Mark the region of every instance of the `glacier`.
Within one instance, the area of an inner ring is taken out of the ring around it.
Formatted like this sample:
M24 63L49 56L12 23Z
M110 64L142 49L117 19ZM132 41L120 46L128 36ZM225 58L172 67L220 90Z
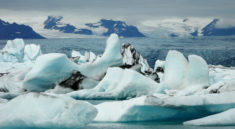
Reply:
M48 94L34 93L30 93L26 94L23 94L1 106L0 111L0 127L3 128L36 128L34 127L41 128L62 128L79 128L83 127L92 121L97 114L97 110L90 104L86 102L77 101L65 96L52 95Z

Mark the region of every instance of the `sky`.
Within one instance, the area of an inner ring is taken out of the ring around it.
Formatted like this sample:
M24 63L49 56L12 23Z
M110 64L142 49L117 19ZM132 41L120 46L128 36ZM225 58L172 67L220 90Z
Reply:
M35 26L42 22L46 19L48 15L63 16L67 22L76 24L77 26L81 26L85 23L98 21L100 18L104 18L118 20L123 20L130 24L138 25L144 22L158 19L171 18L184 18L188 17L213 18L222 18L227 20L228 22L233 23L235 18L235 0L0 0L0 19L6 20L12 22L24 23L30 25Z

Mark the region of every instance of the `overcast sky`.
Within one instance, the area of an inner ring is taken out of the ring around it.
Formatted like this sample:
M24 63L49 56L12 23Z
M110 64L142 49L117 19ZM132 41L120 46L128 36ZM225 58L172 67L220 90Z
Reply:
M0 0L0 18L5 19L10 21L14 21L24 23L24 22L33 23L45 20L45 17L49 15L61 15L71 20L78 22L80 21L83 22L95 20L102 18L117 19L124 20L130 23L136 24L139 22L150 19L166 18L171 17L177 17L181 18L186 17L215 17L231 19L235 19L235 0Z

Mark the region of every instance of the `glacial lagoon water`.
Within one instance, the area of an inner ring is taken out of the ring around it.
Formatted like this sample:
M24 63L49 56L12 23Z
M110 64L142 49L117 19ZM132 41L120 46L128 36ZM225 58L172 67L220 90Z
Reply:
M177 38L121 38L121 43L129 43L133 44L136 49L140 52L143 57L147 59L149 64L153 67L155 62L157 59L164 60L169 50L177 50L181 52L185 55L195 54L201 56L210 64L218 65L219 64L227 66L235 66L235 35L230 37L199 37ZM31 43L40 44L42 49L43 53L48 53L55 52L64 53L70 56L72 50L76 50L81 52L90 51L94 52L97 54L102 54L105 48L106 38L80 38L78 39L43 39L25 40L25 43ZM1 40L0 43L0 49L3 48L7 41Z
M133 44L136 49L141 53L143 57L147 59L152 68L156 59L164 60L167 54L168 50L176 50L180 51L185 55L196 54L201 56L210 64L218 65L219 64L227 66L235 66L235 36L231 37L207 37L185 38L121 38L121 43L129 43ZM102 54L105 48L106 38L89 38L91 39L84 38L79 39L43 39L37 40L33 39L29 40L25 40L25 43L31 43L40 44L43 53L50 53L55 52L64 53L70 56L72 50L76 50L82 52L88 51L92 51L98 54ZM235 129L235 126L210 126L206 127L186 126L182 125L182 122L160 122L152 121L150 122L138 122L116 123L101 123L97 122L91 123L82 129ZM0 40L0 49L2 49L7 42L4 40ZM104 101L89 101L94 104L96 104Z

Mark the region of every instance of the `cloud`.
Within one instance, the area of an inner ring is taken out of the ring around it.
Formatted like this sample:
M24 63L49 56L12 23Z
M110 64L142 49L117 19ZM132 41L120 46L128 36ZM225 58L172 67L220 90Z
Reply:
M23 23L34 26L39 27L42 22L46 19L48 15L64 16L65 22L73 24L77 26L83 26L87 22L95 22L102 18L118 20L123 20L130 24L139 25L147 20L151 20L171 18L199 17L206 18L214 18L235 19L234 15L235 13L235 7L234 9L235 1L233 0L0 0L0 18L11 22L15 21L19 23Z

